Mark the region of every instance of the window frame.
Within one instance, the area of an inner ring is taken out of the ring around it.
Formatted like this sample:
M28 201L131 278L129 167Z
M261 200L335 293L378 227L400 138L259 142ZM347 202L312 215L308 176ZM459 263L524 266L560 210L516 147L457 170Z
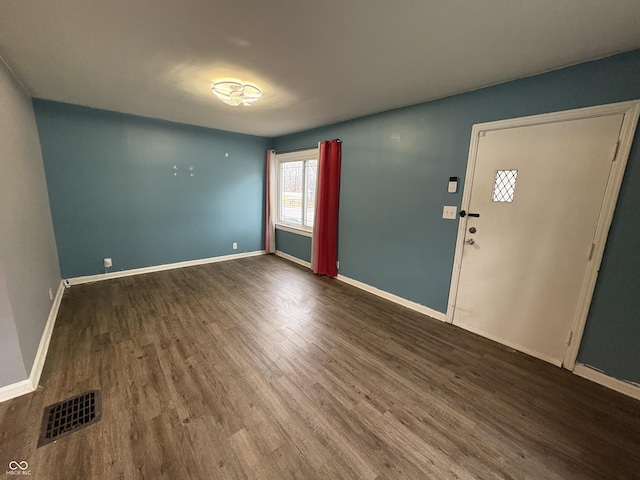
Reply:
M312 237L314 227L309 227L304 225L307 213L306 209L307 199L307 166L306 162L312 160L318 161L319 157L319 148L313 148L290 153L276 154L277 178L277 219L275 223L276 229L282 230L297 234ZM282 204L281 165L284 163L291 163L294 162L303 162L303 179L301 203L302 215L302 225L286 222L281 219L282 211ZM317 188L317 176L316 178L316 190Z

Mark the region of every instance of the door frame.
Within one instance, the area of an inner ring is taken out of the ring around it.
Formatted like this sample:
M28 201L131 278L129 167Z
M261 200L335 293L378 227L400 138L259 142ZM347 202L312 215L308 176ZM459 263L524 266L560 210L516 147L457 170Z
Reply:
M470 202L480 137L488 131L499 130L619 114L624 114L623 120L618 142L611 152L613 164L607 184L593 242L594 246L591 260L588 264L572 326L562 366L570 371L574 369L598 275L625 170L640 114L640 100L630 101L530 116L483 123L474 124L472 129L467 167L464 182L464 187L461 210L468 210ZM468 217L459 218L458 231L446 318L447 323L453 323L462 263L462 257Z

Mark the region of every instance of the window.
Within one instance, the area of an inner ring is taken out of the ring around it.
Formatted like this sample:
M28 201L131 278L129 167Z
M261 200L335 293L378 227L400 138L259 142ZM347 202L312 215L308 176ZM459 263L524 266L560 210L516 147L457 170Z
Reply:
M494 184L492 199L493 202L505 202L509 203L513 202L518 171L519 170L498 170L496 173Z
M318 160L318 153L317 149L278 155L278 224L311 231L314 223Z

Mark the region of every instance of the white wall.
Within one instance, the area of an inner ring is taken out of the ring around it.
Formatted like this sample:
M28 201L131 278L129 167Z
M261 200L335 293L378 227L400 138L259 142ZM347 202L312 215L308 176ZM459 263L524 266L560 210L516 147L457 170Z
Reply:
M0 339L0 387L26 379L31 371L52 303L49 297L49 287L56 293L60 280L59 268L39 139L32 106L30 98L2 61L0 61Z
M4 273L5 268L0 259L0 386L6 385L18 382L25 379L28 375L25 369L14 320L13 311L9 298L7 285Z

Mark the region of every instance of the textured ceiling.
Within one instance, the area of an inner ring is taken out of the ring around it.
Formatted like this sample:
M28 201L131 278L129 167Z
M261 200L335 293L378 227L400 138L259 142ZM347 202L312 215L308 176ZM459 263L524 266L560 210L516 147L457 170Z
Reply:
M238 0L225 2L196 0L0 0L0 54L33 97L42 98L256 135L276 136L466 91L640 47L640 0L561 0L394 0ZM229 107L210 94L213 81L231 78L255 83L265 91L262 99L251 108Z

